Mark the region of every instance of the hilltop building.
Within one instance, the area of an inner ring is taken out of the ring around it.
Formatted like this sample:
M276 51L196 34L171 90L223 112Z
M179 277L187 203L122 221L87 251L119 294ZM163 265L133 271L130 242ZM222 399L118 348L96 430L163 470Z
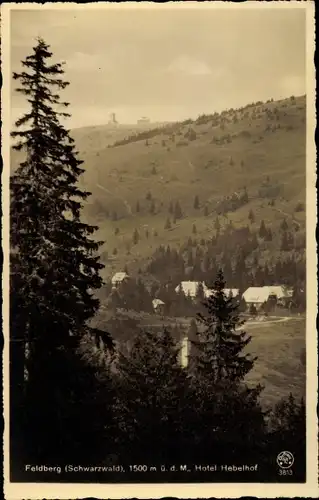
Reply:
M143 117L137 120L137 124L141 125L150 124L150 119L147 117Z
M116 119L116 115L115 113L111 113L110 116L110 120L109 118L108 124L114 126L118 125L118 121Z

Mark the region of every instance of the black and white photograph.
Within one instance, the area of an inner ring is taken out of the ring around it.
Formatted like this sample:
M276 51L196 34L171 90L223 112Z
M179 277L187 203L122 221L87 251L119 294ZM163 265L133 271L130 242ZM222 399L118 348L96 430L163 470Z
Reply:
M318 496L318 481L316 283L316 251L314 7L314 2L252 2L104 3L4 4L1 10L1 53L4 83L2 117L3 171L3 305L5 404L5 481L9 499L20 488L25 498L77 498L107 494L111 499L125 496L143 498L168 495L197 497L204 483L210 494L249 496ZM149 484L150 492L138 489Z

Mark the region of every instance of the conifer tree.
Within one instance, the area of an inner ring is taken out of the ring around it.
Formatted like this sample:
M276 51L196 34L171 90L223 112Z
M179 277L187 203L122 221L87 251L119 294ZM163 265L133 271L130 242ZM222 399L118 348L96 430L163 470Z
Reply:
M171 229L171 223L169 217L168 217L166 221L164 229Z
M69 361L77 350L83 335L94 332L86 323L99 308L99 301L92 292L102 286L102 280L99 273L103 266L95 254L102 243L89 238L97 228L83 223L80 219L82 203L91 193L79 189L76 182L83 171L68 130L59 122L70 115L56 108L66 108L69 104L60 100L58 93L69 84L61 79L64 72L61 63L50 64L51 52L43 40L39 38L32 54L22 61L24 69L21 73L13 73L13 78L21 83L17 91L26 96L31 110L15 122L16 129L11 135L18 140L13 147L25 153L25 157L11 179L11 324L12 341L19 334L21 343L12 342L11 357L12 379L19 383L11 389L13 394L21 393L24 383L24 370L26 365L28 374L25 395L25 414L33 440L32 450L37 458L47 459L46 453L58 452L59 412L64 412L57 400L63 396L65 404L68 397L65 391L72 393L73 377L69 386L66 377L70 375ZM40 430L44 420L47 426L45 435ZM27 361L25 357L25 347L27 342L29 351ZM71 407L74 402L69 400L67 407L72 412ZM12 411L16 412L15 404L12 400ZM65 409L65 419L69 417ZM104 337L109 341L107 333Z
M150 213L153 214L155 213L155 202L153 198L151 201L150 209Z
M199 209L199 198L197 194L194 199L194 209Z
M244 192L241 198L242 203L246 203L244 204L248 203L249 199L248 194L246 187L244 188Z
M281 247L281 251L289 251L290 249L290 244L287 231L284 231L282 235Z
M225 284L223 274L220 270L212 287L213 293L202 302L207 312L198 314L198 319L205 329L199 334L199 341L195 343L199 353L197 357L197 370L204 373L217 383L222 380L237 381L242 380L245 376L253 367L254 361L248 354L244 355L242 351L249 343L251 339L244 331L238 331L238 328L242 326L243 322L240 318L238 312L238 307L231 298L227 298L224 292Z
M133 234L133 244L136 245L139 241L140 238L139 233L136 227Z
M174 216L176 220L179 219L181 219L183 216L182 210L180 205L179 201L176 201L174 211Z
M268 228L267 231L266 241L272 241L273 238L271 228Z
M266 228L264 220L262 220L260 225L259 234L260 238L264 238L263 239L267 237L268 235L267 228Z
M253 210L252 212L252 208L249 212L249 213L248 217L252 225L255 221L255 216Z
M195 460L207 460L214 449L214 460L221 463L231 455L237 461L245 453L260 453L265 430L265 420L259 401L261 386L249 387L245 384L245 377L253 367L255 359L243 353L244 348L248 345L251 339L244 331L237 330L244 323L239 319L238 307L231 298L227 298L224 292L225 284L222 272L220 270L212 287L213 293L204 300L203 304L207 312L198 314L198 319L203 327L198 329L197 340L192 342L192 352L191 356L192 378L196 401L195 409L196 417L192 416L194 429L195 439L198 444L197 449L192 449ZM204 450L209 450L206 455Z

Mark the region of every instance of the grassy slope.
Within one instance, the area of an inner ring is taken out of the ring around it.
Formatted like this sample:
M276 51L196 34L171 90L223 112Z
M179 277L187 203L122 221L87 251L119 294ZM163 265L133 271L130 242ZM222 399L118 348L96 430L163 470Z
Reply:
M264 404L271 405L279 399L288 396L291 391L294 396L299 398L305 395L305 368L301 363L300 356L305 346L305 320L298 317L285 322L273 323L274 324L247 325L246 331L253 336L249 348L249 352L258 357L253 370L249 375L249 380L253 383L261 383L264 387L262 398Z
M120 126L116 130L106 126L77 129L72 132L85 169L80 184L93 193L84 207L84 218L100 227L96 236L106 243L101 249L102 259L107 265L103 276L107 278L116 270L121 270L127 262L131 273L145 264L160 244L181 245L192 233L192 225L196 224L198 241L213 235L216 215L214 205L219 200L241 190L246 186L250 200L248 204L220 219L222 225L232 221L235 226L247 226L249 209L253 209L257 221L251 226L257 230L262 219L269 223L274 234L284 217L290 222L299 222L301 229L298 234L302 238L305 225L305 212L294 212L297 203L305 201L305 111L306 97L255 105L207 118L206 123L175 124L175 143L171 132L159 134L149 140L149 147L143 140L112 148L108 147L115 142L139 131L147 130L151 127ZM268 200L259 197L258 190L268 175L272 184L281 184L281 193L277 196L275 206L269 206ZM179 200L185 217L169 230L163 229L168 215L168 206L171 200ZM275 237L271 243L264 244L260 252L266 259L275 258L279 255L280 237ZM196 139L181 147L175 146L180 140L185 141L184 135L190 127L196 132ZM217 144L212 141L226 134L231 135L231 143ZM145 198L149 190L155 201L155 214L150 214L151 202ZM136 227L141 237L137 245L132 246L132 235ZM197 211L193 207L195 194L199 196L200 207ZM116 210L120 220L113 221L107 214ZM12 156L12 166L18 162L19 156L15 152ZM268 126L277 127L275 131L266 131ZM140 203L140 212L136 213L136 202ZM208 210L208 216L203 215L205 205ZM145 236L146 228L149 232L149 239ZM112 255L115 247L118 255ZM155 165L156 174L151 173Z
M161 125L162 124L151 123L153 124L140 124L124 125L120 124L114 127L113 125L108 125L83 127L72 130L72 136L82 153L89 152L96 152L102 149L106 146L133 134L149 130Z
M222 131L220 124L212 127L212 121L201 125L196 123L190 124L196 133L196 139L181 147L176 147L176 142L183 139L190 125L176 125L175 143L166 134L158 135L148 141L147 147L144 140L109 149L107 140L104 148L97 149L87 148L81 140L77 144L86 169L81 183L94 194L85 210L85 217L91 222L100 225L98 237L107 242L104 248L111 256L114 248L119 252L106 269L106 277L115 269L121 269L126 261L140 266L147 260L159 244L180 245L191 235L192 225L196 224L198 239L214 234L213 224L215 219L214 203L222 198L247 187L250 203L220 219L222 224L232 221L235 226L248 225L248 212L252 208L256 216L256 221L253 227L258 228L263 218L275 232L283 218L300 223L302 233L305 222L305 213L294 211L297 202L304 202L305 196L305 97L299 97L292 103L289 99L248 108L236 113L238 123L233 123L234 113L228 113L223 117L229 120ZM282 189L274 207L268 205L268 200L259 197L258 190L268 175L273 184L281 185ZM186 216L169 230L163 229L168 215L168 204L178 199ZM276 238L265 249L265 257L278 255L279 242ZM132 234L137 227L142 240L127 253L127 244L132 242ZM212 139L226 134L232 135L232 142L221 145L212 143ZM150 214L151 202L145 198L149 190L155 202L155 214ZM271 120L267 117L266 108L272 112L277 108L279 119ZM107 217L107 212L117 211L120 220L114 221ZM199 196L200 207L197 211L193 207L195 194ZM281 126L273 132L265 130L267 126ZM204 205L208 208L209 216L204 216ZM144 236L147 227L150 234L149 239ZM140 212L136 213L137 200L140 205ZM250 137L244 135L243 131L250 132ZM156 175L151 173L155 165ZM115 236L115 228L120 230Z

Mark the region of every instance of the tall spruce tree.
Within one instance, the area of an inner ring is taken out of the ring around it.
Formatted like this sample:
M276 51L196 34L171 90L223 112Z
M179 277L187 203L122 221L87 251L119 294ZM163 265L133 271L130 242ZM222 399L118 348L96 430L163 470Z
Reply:
M194 199L194 209L198 209L199 207L199 198L197 194Z
M260 238L266 238L268 234L267 229L265 225L265 224L264 220L262 220L260 225L259 234Z
M27 97L31 109L15 123L16 129L11 136L18 139L13 148L24 151L25 157L11 178L11 372L12 411L15 415L24 396L25 412L32 438L31 446L38 459L45 459L48 452L54 457L53 446L63 448L62 416L69 420L64 404L74 391L68 384L67 376L71 375L70 360L78 348L82 337L88 333L96 334L86 323L99 308L99 301L92 292L102 286L102 280L99 273L103 266L95 254L101 244L90 237L97 228L83 223L80 219L82 203L91 194L76 187L78 178L83 173L71 137L60 121L71 115L57 109L66 108L69 104L60 100L58 93L69 84L62 80L63 70L62 64L49 64L52 54L43 39L38 39L32 54L21 63L25 69L20 73L13 73L13 78L21 83L16 90ZM27 367L27 383L23 376ZM108 343L110 339L106 333L105 337ZM26 345L29 354L26 359Z
M243 455L248 453L252 456L259 456L265 434L265 420L259 401L261 386L249 387L245 382L245 377L253 367L255 359L242 352L251 340L244 331L237 331L243 324L239 317L238 307L231 298L227 298L224 292L225 284L222 272L220 270L212 287L212 294L204 300L203 304L207 312L198 314L198 319L202 326L198 328L197 340L192 342L191 367L193 384L196 400L196 419L193 415L195 440L198 444L193 456L198 460L208 460L214 449L214 460L221 463L231 456L234 461L240 460Z
M197 360L197 370L204 373L208 377L215 383L225 380L233 382L241 381L252 368L255 360L248 355L243 353L244 348L249 344L251 337L247 336L245 331L237 330L245 323L239 318L238 307L231 298L227 298L224 292L225 287L225 283L222 271L219 271L212 288L213 292L203 301L203 305L208 313L198 313L198 320L204 327L199 334L199 338L196 343L196 347L198 351Z

